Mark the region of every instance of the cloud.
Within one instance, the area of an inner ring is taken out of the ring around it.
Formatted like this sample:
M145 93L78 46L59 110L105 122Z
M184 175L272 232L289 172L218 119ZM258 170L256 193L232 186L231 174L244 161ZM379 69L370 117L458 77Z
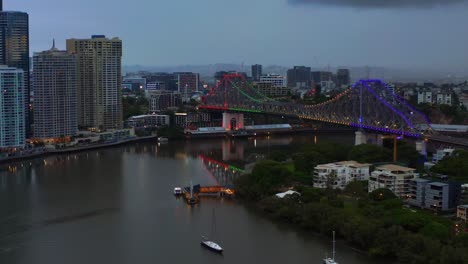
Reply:
M308 4L312 5L333 6L355 7L358 8L429 8L441 6L444 6L466 2L468 2L468 0L288 0L289 3L295 5L301 5Z

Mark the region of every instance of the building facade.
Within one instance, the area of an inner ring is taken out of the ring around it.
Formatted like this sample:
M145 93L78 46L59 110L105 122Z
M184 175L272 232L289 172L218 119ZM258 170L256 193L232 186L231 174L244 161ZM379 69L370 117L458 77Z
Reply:
M418 92L418 104L427 103L431 103L433 102L432 95L432 91L428 90L421 90L419 91Z
M117 38L109 39L101 35L96 35L89 39L71 39L67 40L67 50L69 53L76 54L78 63L77 71L78 91L77 95L78 105L78 125L83 128L95 130L119 129L123 126L122 117L122 68L121 64L122 50L122 41Z
M340 162L319 165L314 168L313 186L316 188L323 188L344 189L350 182L358 180L368 180L370 173L370 164L362 164L355 161L344 161Z
M457 206L460 200L461 196L461 186L459 183L434 181L426 179L415 178L409 182L410 190L410 196L407 202L411 205L436 211L445 211L453 209Z
M148 127L152 127L169 126L170 124L170 116L168 115L141 115L139 116L134 116L130 117L127 121L127 125L130 127L137 128Z
M287 71L287 79L288 87L292 88L293 89L310 88L312 84L311 73L311 69L310 67L300 66L294 66L294 68Z
M262 73L262 65L256 64L254 66L253 64L251 68L252 80L255 81L261 81L260 79L263 74Z
M338 69L337 72L337 78L336 76L337 82L337 86L340 88L346 87L350 85L351 83L350 73L349 69Z
M468 204L466 205L461 205L457 207L457 218L466 223L468 222Z
M183 100L184 102L188 102L192 94L199 91L199 75L198 73L186 72L179 72L173 74L177 77L178 92L183 95Z
M273 87L287 87L287 80L285 76L277 75L271 74L273 75L266 75L260 76L260 82L265 83L271 83Z
M24 87L24 73L22 69L18 69L5 66L0 66L0 149L21 148L25 146L26 133L25 128Z
M272 83L268 82L258 82L253 85L254 89L255 87L259 93L264 95L268 97L275 97L286 96L291 92L291 88L283 86L281 86L275 87Z
M26 135L30 135L30 86L29 75L30 69L29 46L29 18L28 14L24 12L8 11L4 11L0 9L0 65L5 65L23 70L24 74L23 76L24 80L23 98L24 116L24 123L26 131Z
M145 93L149 103L149 111L152 113L157 113L166 110L170 108L179 108L182 104L182 97L180 93L176 92L167 91L159 90L149 90Z
M395 195L401 198L405 199L409 197L411 193L410 186L410 181L415 178L417 178L420 176L416 173L416 169L395 165L382 165L377 167L376 170L371 173L369 180L368 191L372 192L377 189L384 188L391 190Z
M51 50L35 53L33 57L34 69L33 75L34 83L34 109L33 113L34 119L34 137L43 140L48 140L77 135L78 127L77 98L77 64L76 55L61 51L53 47Z

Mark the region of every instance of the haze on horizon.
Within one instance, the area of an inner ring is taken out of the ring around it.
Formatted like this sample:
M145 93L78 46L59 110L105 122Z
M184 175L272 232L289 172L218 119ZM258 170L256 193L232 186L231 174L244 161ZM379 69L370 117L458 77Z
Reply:
M66 38L86 38L93 34L104 34L109 37L119 36L124 42L124 65L195 65L221 63L235 63L275 65L343 66L371 65L389 67L439 69L468 73L468 0L239 0L235 1L221 0L134 0L130 1L108 0L49 0L45 1L17 0L4 0L4 10L27 11L30 16L31 53L49 49L54 37L59 48L64 49Z

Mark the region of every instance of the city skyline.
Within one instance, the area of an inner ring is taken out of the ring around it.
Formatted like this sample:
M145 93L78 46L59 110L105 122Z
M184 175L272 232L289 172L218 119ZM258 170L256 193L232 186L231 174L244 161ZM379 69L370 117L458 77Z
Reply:
M73 4L70 0L50 0L47 6L34 2L5 0L4 9L29 12L31 21L31 52L49 48L51 39L55 37L59 48L64 49L64 39L85 37L91 34L103 34L120 37L125 43L124 65L171 65L233 63L275 65L304 65L319 67L324 65L347 66L369 65L407 68L411 67L463 71L468 65L468 55L465 50L468 39L463 26L468 22L466 1L452 1L448 4L439 4L443 1L428 1L434 5L422 5L416 0L413 5L380 5L366 6L364 0L350 1L333 1L323 6L323 1L261 0L253 4L245 0L230 2L211 1L175 3L167 1L156 3L141 0L136 2L124 2L118 5L110 5L112 1L106 0L95 2L84 0L72 9L67 8ZM53 15L45 16L46 12ZM127 14L128 19L122 19Z

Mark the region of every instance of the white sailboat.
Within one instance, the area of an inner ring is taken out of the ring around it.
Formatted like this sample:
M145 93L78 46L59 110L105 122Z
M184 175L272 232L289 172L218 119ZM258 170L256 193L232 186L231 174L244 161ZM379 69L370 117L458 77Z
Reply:
M207 237L203 236L202 235L201 245L213 251L220 253L222 253L223 249L220 245L213 241L216 231L216 227L215 212L213 208L212 217L212 228L211 233L210 235L211 239Z
M339 263L335 261L335 252L336 254L335 247L335 242L336 244L335 237L335 231L333 231L333 245L332 258L328 258L328 257L324 259L323 260L323 264L337 264Z

